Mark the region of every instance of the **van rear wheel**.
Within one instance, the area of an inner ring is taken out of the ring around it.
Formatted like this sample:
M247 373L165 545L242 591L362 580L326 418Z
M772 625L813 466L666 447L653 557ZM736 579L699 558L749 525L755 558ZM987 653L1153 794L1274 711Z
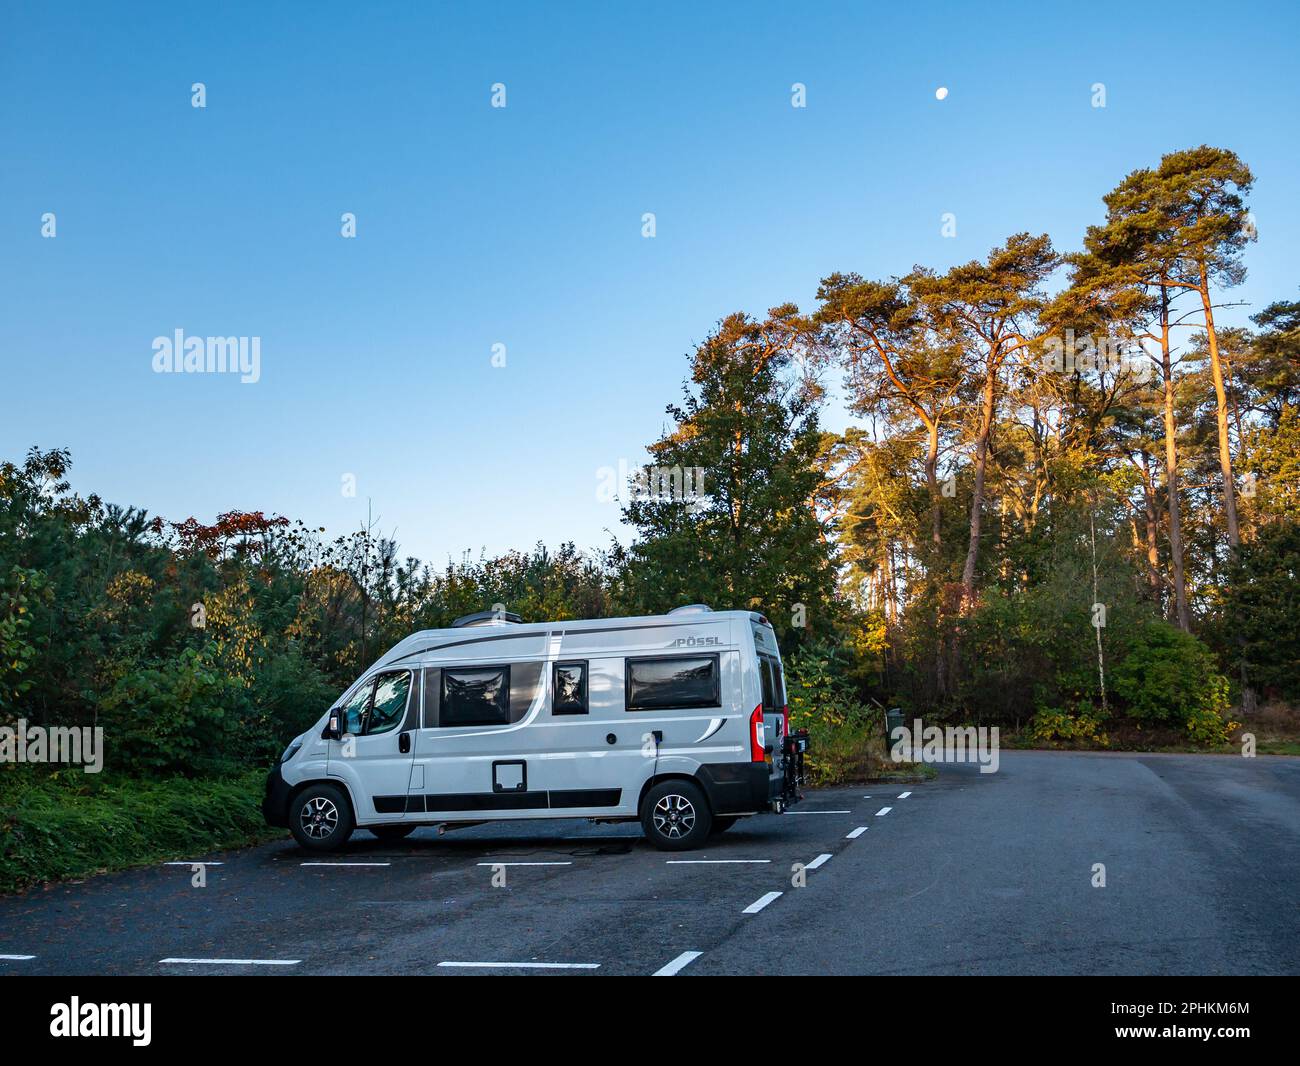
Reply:
M706 798L701 789L689 781L671 779L653 787L648 791L642 803L641 822L647 839L659 850L687 850L701 846L706 842L713 825L713 817Z
M324 852L337 850L345 844L353 832L354 820L349 801L341 789L330 784L317 784L306 787L292 802L290 810L290 830L296 841L305 849Z

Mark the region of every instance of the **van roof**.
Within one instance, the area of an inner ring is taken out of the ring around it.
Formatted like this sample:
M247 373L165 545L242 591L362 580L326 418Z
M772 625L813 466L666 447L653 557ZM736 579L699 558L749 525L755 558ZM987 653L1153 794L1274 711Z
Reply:
M525 636L559 631L568 632L598 631L617 628L698 625L738 618L745 618L764 625L770 625L766 617L756 612L739 610L723 611L702 610L669 614L645 616L629 616L532 622L518 622L508 621L481 623L468 627L431 629L414 632L388 650L373 666L378 666L421 650L433 650L444 645L475 641L489 632L495 635Z

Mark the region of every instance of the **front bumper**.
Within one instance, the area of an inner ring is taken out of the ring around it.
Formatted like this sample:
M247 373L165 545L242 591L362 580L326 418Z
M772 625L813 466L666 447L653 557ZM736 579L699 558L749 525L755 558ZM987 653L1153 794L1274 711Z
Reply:
M289 798L291 789L284 777L278 764L267 776L264 797L262 803L262 814L268 825L281 828L287 828L289 824L288 814Z

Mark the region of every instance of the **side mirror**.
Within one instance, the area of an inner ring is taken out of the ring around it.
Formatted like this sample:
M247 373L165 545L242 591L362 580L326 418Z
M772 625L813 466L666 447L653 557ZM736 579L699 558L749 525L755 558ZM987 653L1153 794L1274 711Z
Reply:
M331 713L326 727L322 733L322 739L332 740L336 740L340 738L340 726L339 715L336 710Z

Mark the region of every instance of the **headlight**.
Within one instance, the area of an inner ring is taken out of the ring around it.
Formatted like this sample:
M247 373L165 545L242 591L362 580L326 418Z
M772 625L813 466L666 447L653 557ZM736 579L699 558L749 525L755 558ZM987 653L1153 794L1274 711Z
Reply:
M289 760L299 751L302 746L302 742L297 739L286 748L281 757L280 762L283 763Z

